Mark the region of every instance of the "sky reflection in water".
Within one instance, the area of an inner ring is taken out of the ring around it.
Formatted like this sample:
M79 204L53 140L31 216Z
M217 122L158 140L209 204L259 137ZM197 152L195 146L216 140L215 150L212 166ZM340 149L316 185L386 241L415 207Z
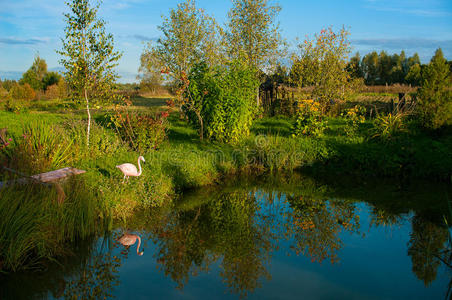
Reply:
M437 257L447 247L448 231L442 224L447 207L444 193L450 193L450 187L425 184L402 188L389 184L351 186L298 177L274 182L240 182L221 188L206 188L186 195L172 209L160 209L128 221L124 228L117 230L111 235L80 245L78 259L68 260L63 269L56 267L29 282L28 298L87 296L127 299L209 298L233 299L245 296L252 299L297 299L301 297L311 299L444 299L451 279L451 273ZM26 275L16 275L9 278L0 288L9 288L5 298L16 298L26 292L17 288ZM125 248L118 240L125 233L141 236L144 255L137 255L137 243Z

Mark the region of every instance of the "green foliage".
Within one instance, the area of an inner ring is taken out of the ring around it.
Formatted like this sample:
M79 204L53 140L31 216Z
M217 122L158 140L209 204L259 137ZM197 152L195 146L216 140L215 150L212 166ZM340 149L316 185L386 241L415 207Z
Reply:
M196 66L190 74L189 79L190 83L185 98L187 99L186 106L188 110L194 112L195 115L189 113L190 119L196 124L200 124L199 119L204 125L200 127L205 131L207 138L219 141L235 143L241 139L249 135L252 119L255 113L255 107L252 103L255 96L255 92L258 85L254 70L239 62L234 62L224 67L219 67L215 69L209 69L207 65L203 63Z
M362 78L363 76L362 70L361 67L361 58L359 52L357 52L350 60L346 67L347 73L348 71L352 79L353 78Z
M430 62L425 68L422 73L422 82L421 87L418 92L419 101L418 106L423 124L426 128L437 129L443 126L452 124L452 92L447 88L451 86L450 79L450 71L446 60L443 55L442 50L439 48Z
M344 128L346 134L350 136L351 136L357 133L359 128L359 125L365 122L365 120L366 108L360 105L355 105L354 107L346 110L342 113L342 117L346 119L346 125Z
M62 77L59 73L55 72L47 72L44 76L42 80L44 86L44 90L45 90L49 89L47 88L53 85L57 85L62 81Z
M112 115L106 116L107 122L107 126L114 129L118 133L120 138L124 141L134 150L140 153L145 153L153 149L158 149L167 137L167 132L168 124L167 120L168 114L167 112L157 113L153 115L149 114L142 114L134 112L117 111L116 114Z
M45 86L45 84L43 80L47 72L47 65L44 59L43 59L38 56L36 56L34 61L32 65L29 70L28 70L24 73L22 79L19 81L21 85L26 83L30 85L34 90L39 91L44 90Z
M24 107L16 101L9 99L7 99L4 107L6 112L12 112L17 114L24 110Z
M321 111L321 107L320 103L312 100L301 100L299 104L297 112L294 130L294 136L299 136L304 135L308 136L319 137L323 135L323 133L327 126L327 122L324 116Z
M80 98L84 97L85 89L92 100L104 100L107 98L111 88L117 76L114 70L122 54L114 51L114 42L112 34L105 33L105 22L97 16L100 3L92 7L89 0L73 0L66 3L72 12L64 14L65 20L67 25L65 29L65 37L62 41L62 49L56 52L62 56L60 62L65 69L65 78L75 97Z
M378 138L382 140L387 141L396 138L401 132L405 131L405 126L402 114L394 114L390 113L387 115L381 115L376 118L374 123L374 127L372 131L372 138Z
M82 180L71 180L62 186L65 193L64 202L57 204L59 196L55 188L40 185L12 186L0 190L0 251L0 259L2 263L0 270L7 271L16 271L28 268L40 267L42 262L51 260L60 255L67 254L64 243L78 239L86 238L96 232L101 232L104 227L99 216L103 216L104 223L109 214L100 202L93 189L89 189Z
M156 45L151 41L141 56L141 62L140 71L143 75L143 81L160 81L163 72L165 78L170 80L179 88L181 78L190 72L191 68L196 64L202 61L206 62L211 66L216 65L222 58L219 40L220 29L213 18L205 14L203 10L197 8L194 0L187 0L177 5L177 9L171 9L168 16L163 17L163 24L157 28L162 32L163 37L158 40Z
M281 9L280 5L271 5L269 0L233 0L231 9L228 14L229 20L226 38L228 45L231 58L244 60L250 67L261 70L270 63L274 63L282 53L280 47L284 44L279 26L275 21Z
M71 153L72 141L64 133L61 128L49 124L45 122L33 122L25 126L22 138L16 140L17 147L10 158L14 167L30 174L35 174L50 171L62 167L66 164L71 162L72 158Z
M420 81L420 68L421 64L420 59L417 53L410 57L406 57L404 50L399 54L388 55L384 50L379 53L374 51L364 56L361 61L359 66L361 75L364 79L366 85L370 85L403 84L419 85Z
M292 78L299 87L306 86L314 86L312 97L321 103L323 112L327 111L331 100L344 100L356 87L351 80L350 75L346 70L348 56L351 48L348 39L349 32L343 28L336 34L331 28L321 30L320 34L316 35L314 40L306 40L298 46L301 52L300 54L293 57Z
M419 86L421 82L422 77L421 76L421 68L420 64L416 63L409 68L408 72L405 77L405 82L414 86Z
M113 35L105 33L105 23L102 19L98 18L97 14L100 3L93 7L90 5L89 0L74 0L66 3L72 12L64 14L65 20L67 25L65 29L65 37L62 41L62 49L56 52L63 57L60 62L65 69L65 78L72 93L74 98L78 100L84 98L86 102L86 107L88 116L87 133L87 145L89 145L91 118L89 107L90 100L104 102L111 101L114 96L112 92L112 88L115 81L118 77L114 70L122 54L114 51L114 42Z

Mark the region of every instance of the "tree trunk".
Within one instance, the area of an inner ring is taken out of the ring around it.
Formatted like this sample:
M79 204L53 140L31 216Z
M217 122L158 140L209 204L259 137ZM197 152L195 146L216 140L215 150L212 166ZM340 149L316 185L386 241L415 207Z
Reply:
M86 103L86 107L88 116L87 133L87 145L89 148L90 131L91 116L89 108L89 101L87 95L87 90L85 86L84 91Z
M200 139L202 142L203 138L203 120L200 114L201 113L195 112L198 118L200 125Z
M257 88L256 95L256 99L257 107L261 106L260 105L259 92L259 85Z

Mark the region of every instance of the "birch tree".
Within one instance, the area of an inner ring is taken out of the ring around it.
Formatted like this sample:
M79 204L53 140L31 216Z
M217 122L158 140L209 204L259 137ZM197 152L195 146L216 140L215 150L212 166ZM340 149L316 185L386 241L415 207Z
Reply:
M216 65L221 60L222 54L220 43L221 30L213 18L207 15L202 9L197 9L195 0L187 0L177 5L176 9L171 9L168 16L162 16L162 25L157 28L162 32L162 37L156 42L149 42L141 57L141 63L140 70L145 76L157 72L163 73L171 81L177 85L180 85L181 78L186 77L194 65L204 61L210 66Z
M283 54L283 47L285 44L281 34L279 23L275 22L281 8L278 4L272 5L269 0L232 0L233 6L228 14L229 20L226 37L229 47L229 53L235 59L239 58L245 61L252 68L265 71L268 66L274 66L279 57ZM259 95L257 92L257 105L259 105Z
M88 117L87 130L87 144L89 147L90 127L91 123L90 102L107 100L109 98L112 85L118 77L114 70L122 54L114 50L114 40L112 34L107 34L105 30L105 21L99 18L97 14L101 1L92 6L89 0L72 0L66 3L71 11L63 15L66 21L65 36L62 40L62 49L56 52L62 56L60 62L65 69L65 77L69 87L71 88L73 95L76 99L84 99L86 103L86 109Z

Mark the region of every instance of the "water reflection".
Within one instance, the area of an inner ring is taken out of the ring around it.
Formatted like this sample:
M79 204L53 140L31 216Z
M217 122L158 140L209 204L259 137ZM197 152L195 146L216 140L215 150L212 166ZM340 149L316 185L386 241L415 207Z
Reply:
M118 240L122 245L128 249L138 241L137 247L136 249L137 255L142 256L144 253L144 251L139 251L140 249L141 243L141 239L139 235L133 234L124 233Z
M240 182L221 188L206 188L186 196L173 207L147 212L147 217L138 216L122 226L132 229L140 234L123 233L119 230L110 235L75 245L71 259L63 260L61 266L49 266L48 271L36 276L25 274L14 274L0 281L0 299L43 299L49 297L75 299L98 298L113 298L119 294L119 283L129 279L119 272L129 265L137 273L144 272L144 267L128 263L138 259L143 262L152 261L161 273L159 280L163 283L169 279L182 293L193 279L205 276L219 276L225 290L218 293L220 298L224 291L244 297L253 295L280 274L274 272L271 265L276 255L290 255L294 263L305 258L316 264L325 262L333 267L340 262L348 240L363 240L370 231L394 227L394 232L405 226L411 226L411 232L407 238L407 254L411 260L413 274L427 286L432 285L445 265L450 264L451 247L448 228L442 223L446 205L443 198L430 195L429 201L416 191L396 191L390 186L391 192L384 191L389 187L343 188L325 182L321 183L308 178L292 178L277 182ZM136 243L136 253L141 256L142 241L152 252L152 256L138 257L128 255ZM25 289L21 283L25 278L30 278ZM440 293L444 295L448 286L443 286ZM151 295L156 291L149 288L146 295ZM361 262L366 265L368 258L363 257ZM395 241L383 240L388 245ZM405 197L410 197L410 201L405 201Z

